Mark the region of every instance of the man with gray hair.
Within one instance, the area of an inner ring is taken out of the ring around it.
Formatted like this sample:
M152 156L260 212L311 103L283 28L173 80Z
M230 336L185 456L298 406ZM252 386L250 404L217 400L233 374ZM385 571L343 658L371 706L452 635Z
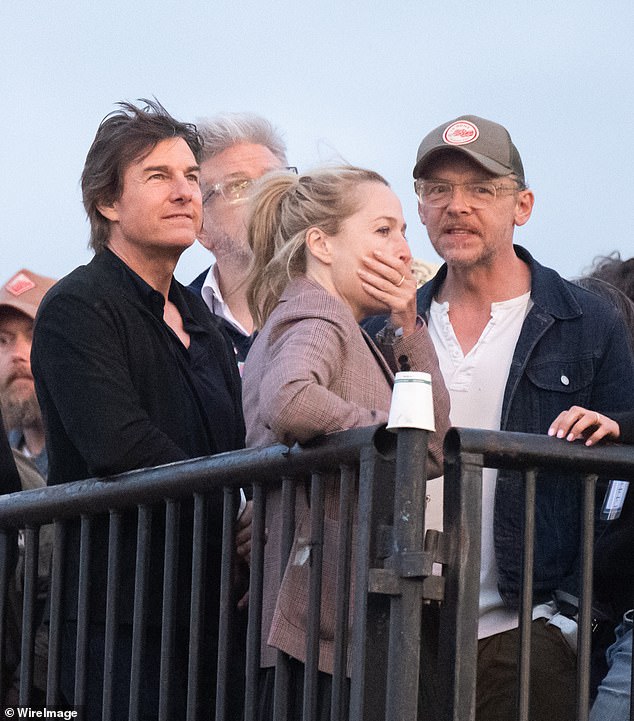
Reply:
M198 130L204 142L201 166L201 183L204 219L203 228L197 239L215 256L215 262L195 279L189 287L200 294L212 313L220 318L233 343L239 365L244 361L249 348L254 327L247 303L245 281L251 259L251 253L247 238L247 201L254 182L268 172L287 169L286 146L279 133L269 121L253 113L233 113L220 115L197 123Z

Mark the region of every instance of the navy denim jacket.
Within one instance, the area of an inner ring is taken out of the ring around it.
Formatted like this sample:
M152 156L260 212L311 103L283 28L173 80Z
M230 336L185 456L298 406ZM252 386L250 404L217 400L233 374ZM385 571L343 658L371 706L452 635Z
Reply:
M514 353L504 395L500 430L545 434L556 416L574 404L589 407L605 414L634 409L634 362L627 339L625 324L618 313L607 301L561 278L556 272L537 263L525 249L515 245L515 253L530 266L532 307L525 320ZM539 475L537 491L534 602L550 599L552 591L560 588L576 594L580 548L580 523L581 487L572 474L550 474ZM514 608L518 606L521 572L522 542L522 481L519 473L501 469L498 478L494 511L494 539L499 578L499 590L506 604ZM435 277L418 290L418 312L426 318L431 303L447 273L444 265Z

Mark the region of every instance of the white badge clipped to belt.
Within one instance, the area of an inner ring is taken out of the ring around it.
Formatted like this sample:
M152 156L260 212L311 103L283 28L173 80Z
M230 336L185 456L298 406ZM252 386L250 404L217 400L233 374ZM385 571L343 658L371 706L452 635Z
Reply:
M614 520L620 517L630 482L621 480L610 480L608 486L600 514L601 520L610 521Z

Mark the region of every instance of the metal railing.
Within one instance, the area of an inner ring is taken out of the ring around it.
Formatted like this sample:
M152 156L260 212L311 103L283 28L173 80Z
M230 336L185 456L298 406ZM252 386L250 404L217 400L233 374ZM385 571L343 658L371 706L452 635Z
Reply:
M543 469L578 473L583 488L578 659L579 721L587 720L595 482L598 475L634 480L634 448L618 446L587 448L540 436L452 428L445 441L444 530L424 533L427 432L408 429L393 434L379 427L342 432L293 449L282 446L240 451L137 471L106 479L93 479L0 497L0 660L4 662L6 599L15 529L25 528L24 597L19 702L27 707L32 701L35 637L34 611L36 592L39 527L52 521L55 525L49 616L47 705L59 707L64 593L67 589L64 566L69 524L78 524L81 538L74 698L65 701L80 708L86 703L91 617L90 577L94 570L94 524L108 518L107 589L102 719L112 719L116 691L111 682L116 660L122 555L136 555L130 675L129 719L138 719L148 602L161 604L159 719L171 719L175 676L188 679L183 719L196 720L202 694L200 675L208 649L203 645L206 539L210 533L206 499L222 487L223 521L220 561L217 666L214 709L207 709L206 718L229 719L236 711L236 695L245 721L257 719L259 701L265 544L273 542L267 524L267 501L274 489L279 495L282 522L279 531L279 580L293 548L299 493L310 512L308 604L301 704L304 721L318 718L321 608L326 601L334 608L333 665L329 718L362 721L406 719L472 721L475 717L482 467L513 469L524 473L526 515L524 549L533 549L535 473ZM252 488L253 508L248 627L244 641L244 679L237 684L234 675L236 618L233 577L236 488ZM186 666L174 667L175 619L180 590L175 581L184 525L191 526L191 569L188 660ZM524 553L520 622L518 720L529 719L528 697L533 554ZM276 653L273 698L276 719L283 720L297 690L288 655ZM158 518L164 531L163 590L159 598L151 597L148 559ZM324 556L324 498L336 496L337 557ZM136 523L135 547L127 547L123 527L131 515ZM322 567L335 579L332 597L322 598ZM431 711L425 706L430 678L436 678ZM433 575L433 564L442 564L442 575Z
M519 689L517 703L518 721L527 721L530 717L529 701L531 626L532 621L536 482L539 470L577 475L569 480L573 492L575 484L581 486L580 522L579 599L577 648L577 720L588 721L592 619L593 544L596 518L595 507L596 482L599 477L634 481L634 447L617 445L588 447L578 443L572 444L540 435L454 428L448 432L445 441L445 477L444 520L448 544L452 547L451 562L446 566L448 592L441 610L441 649L446 645L458 644L465 657L466 672L454 672L453 700L448 703L451 720L475 718L475 669L470 667L477 657L477 592L479 581L482 468L508 469L521 472L524 480L524 504L522 578L519 614L520 620ZM452 651L447 659L439 658L441 666L456 657ZM462 705L469 698L468 711Z

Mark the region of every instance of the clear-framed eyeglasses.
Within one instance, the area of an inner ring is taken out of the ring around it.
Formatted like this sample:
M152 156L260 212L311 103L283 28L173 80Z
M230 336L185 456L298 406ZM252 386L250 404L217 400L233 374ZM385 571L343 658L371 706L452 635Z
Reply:
M497 184L492 181L479 181L464 183L453 183L448 181L420 179L414 181L415 192L422 204L428 207L443 208L447 206L453 197L456 188L460 188L464 202L474 209L481 209L492 205L499 196L513 194L521 189L517 183L511 186L504 184Z
M227 202L232 204L241 202L248 199L253 186L260 178L256 178L236 177L226 181L209 186L204 193L202 199L203 206L205 205L215 196L221 196ZM277 172L284 171L296 174L298 173L297 167L293 166L287 166L275 170Z

